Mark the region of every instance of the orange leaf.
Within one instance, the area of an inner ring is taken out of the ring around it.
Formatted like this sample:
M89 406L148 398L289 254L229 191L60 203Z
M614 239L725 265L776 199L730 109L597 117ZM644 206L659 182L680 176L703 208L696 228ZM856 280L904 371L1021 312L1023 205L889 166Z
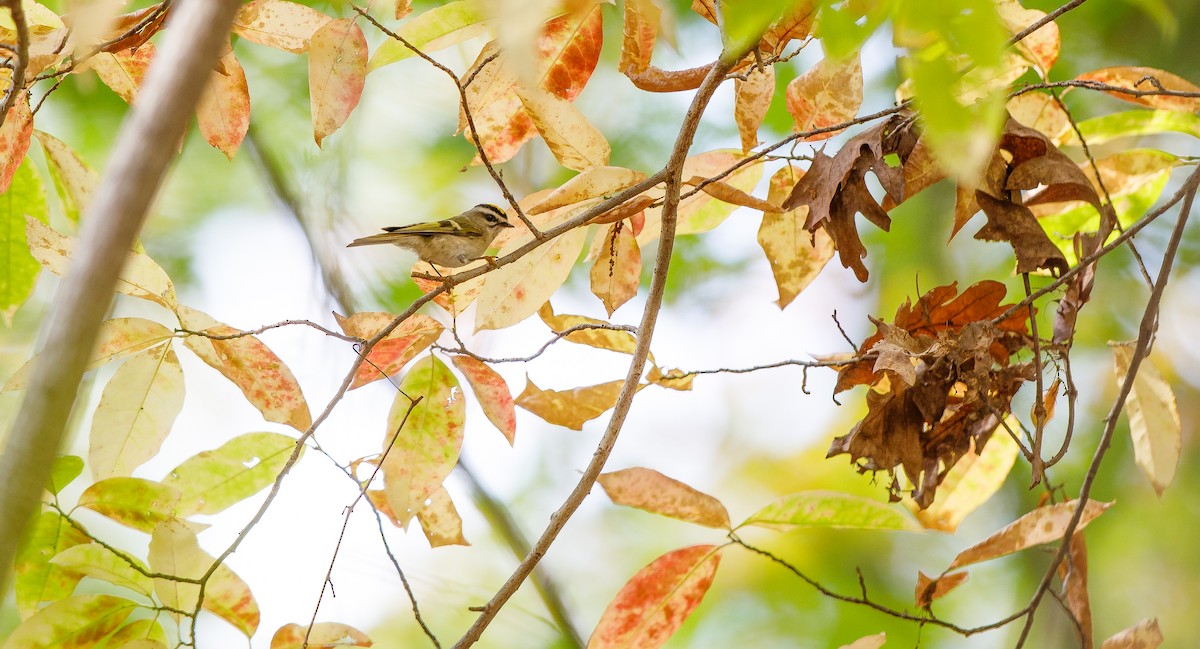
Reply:
M1065 605L1078 624L1074 627L1083 647L1093 647L1093 622L1088 589L1088 562L1085 535L1080 533L1072 536L1066 560L1058 565L1058 573L1063 585Z
M564 391L542 390L527 378L526 389L516 398L516 404L538 416L549 423L563 426L576 430L581 430L585 422L595 418L614 406L624 384L623 380L616 381Z
M311 417L307 403L294 375L278 356L254 336L247 335L225 340L216 340L197 335L184 338L184 344L206 363L218 371L238 387L253 406L259 410L267 421L285 424L303 432L311 425ZM180 305L180 314L185 328L218 336L242 333L240 331L216 321L205 313Z
M357 370L351 389L397 374L410 361L436 341L443 331L443 326L433 318L420 314L414 314L400 324L371 350L366 360ZM394 314L379 312L360 312L347 317L334 313L335 319L346 334L365 339L371 338L396 318Z
M248 41L293 53L302 53L308 50L311 39L320 28L332 21L331 17L307 6L285 0L253 0L240 7L233 24L232 31Z
M138 92L141 84L156 52L153 43L146 43L135 50L127 50L109 53L105 52L98 53L88 61L89 67L95 71L102 82L128 103L132 103Z
M624 16L623 29L624 37L618 69L624 74L645 72L649 67L659 27L662 10L650 0L626 0L624 7Z
M467 380L475 394L484 413L492 424L496 426L512 446L515 439L515 406L509 387L502 377L484 362L469 356L459 355L452 358L452 362Z
M784 212L764 211L757 238L771 267L779 295L777 303L782 310L817 277L834 254L834 247L831 239L823 228L811 233L803 227L809 211L808 205ZM767 202L777 205L781 204L804 171L789 166L781 169L772 176L769 187Z
M1150 67L1134 66L1115 66L1096 70L1079 75L1076 79L1083 81L1091 81L1141 92L1156 92L1161 90L1200 94L1200 87L1174 74ZM1106 90L1108 94L1131 103L1167 110L1192 113L1200 111L1200 96L1174 96L1163 94L1136 95L1114 90Z
M824 59L788 84L786 94L788 110L792 114L797 133L830 126L849 120L856 116L863 100L863 79L859 54L856 52L841 61ZM816 141L830 138L838 132L826 132L804 138L803 141Z
M727 510L720 501L681 482L648 468L635 467L599 475L598 480L606 493L614 503L643 510L652 513L715 528L728 530L731 526Z
M620 221L612 224L604 238L599 252L590 271L590 285L592 293L601 299L609 316L619 307L636 295L640 281L642 264L641 253L631 227Z
M775 92L775 75L773 66L764 66L760 68L751 68L746 74L746 80L735 79L735 104L734 113L741 140L743 152L748 152L759 143L757 132L769 108Z
M565 336L567 341L622 353L633 353L637 340L630 331L602 328L611 325L605 321L584 316L565 314L555 314L550 303L546 302L538 311L538 315L547 326L557 334L580 325L596 325L596 328L579 329Z
M660 557L634 575L622 588L606 609L588 642L587 649L613 649L635 647L642 649L654 649L664 644L700 603L710 587L720 560L720 546L700 545L675 550Z
M440 487L430 495L426 504L416 511L416 516L431 547L440 547L448 545L469 545L462 533L462 521L449 494L444 487Z
M1062 537L1078 503L1077 499L1035 509L979 543L959 553L950 566L949 570L1007 555L1037 545L1054 541ZM1112 503L1088 500L1075 533L1082 531L1089 522L1104 512Z
M957 572L932 579L919 571L915 594L916 605L923 609L929 609L933 601L942 597L958 586L967 581L968 577L968 572Z
M250 115L250 98L244 70L231 50L218 61L218 70L211 73L211 79L197 107L198 126L205 140L212 146L223 152L231 160L248 131Z
M33 119L30 109L28 91L20 91L0 128L0 194L7 192L18 167L25 158L29 148L33 131Z
M308 625L290 623L280 627L272 637L270 649L301 649L306 646L310 649L329 649L346 646L361 647L371 647L373 643L367 635L348 625L331 622L320 622L312 625L310 633ZM304 644L307 635L307 645Z
M363 91L367 70L368 52L366 39L360 27L349 19L338 19L325 24L313 34L309 48L309 79L310 99L315 141L319 148L324 138L343 125L359 102Z
M1025 37L1016 46L1017 51L1025 58L1038 67L1043 78L1059 57L1061 43L1058 25L1052 20ZM1017 0L1002 0L996 3L996 9L1010 34L1015 35L1047 15L1044 11L1023 8Z

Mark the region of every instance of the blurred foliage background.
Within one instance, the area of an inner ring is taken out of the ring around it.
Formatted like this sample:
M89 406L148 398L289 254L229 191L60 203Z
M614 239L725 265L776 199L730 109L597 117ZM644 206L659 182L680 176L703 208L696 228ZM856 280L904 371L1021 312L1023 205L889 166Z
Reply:
M245 43L234 45L250 81L253 133L232 163L192 131L142 238L146 248L198 302L239 290L307 295L316 318L337 307L311 265L288 286L263 286L252 276L235 286L213 282L239 269L212 269L200 245L252 246L264 264L296 259L301 223L310 234L318 260L344 274L347 292L359 310L401 310L417 293L406 272L411 259L393 251L352 254L340 249L346 241L381 226L439 217L500 196L482 169L468 166L474 150L455 135L456 97L447 80L420 60L407 60L371 74L363 102L345 127L319 151L310 137L305 59ZM775 307L770 272L754 238L760 214L742 209L713 233L679 240L663 327L653 349L663 364L688 368L735 367L845 349L831 313L857 342L872 330L865 314L889 318L901 302L935 286L997 277L1019 292L1007 247L970 239L982 216L948 245L954 189L944 182L894 210L892 232L863 227L872 279L863 287L835 262L786 312ZM661 470L723 500L736 520L781 495L802 489L836 489L884 499L884 488L823 451L864 413L857 391L830 403L831 376L813 374L803 395L799 370L781 369L748 376L700 376L695 393L649 391L640 396L610 468L641 464ZM1200 634L1193 601L1200 590L1200 560L1191 531L1200 526L1200 484L1195 422L1200 418L1196 291L1200 286L1200 239L1191 227L1167 295L1153 361L1174 385L1184 420L1184 456L1174 485L1159 499L1134 465L1127 435L1118 434L1092 497L1118 504L1088 529L1091 592L1098 639L1145 618L1157 615L1171 647L1192 646ZM787 572L756 556L730 551L705 602L669 646L833 647L885 630L891 647L1011 647L1017 628L965 639L932 627L923 629L823 597ZM957 552L1034 507L1043 491L1028 489L1030 471L1019 462L1003 490L953 535L818 531L745 535L841 593L856 594L859 569L874 599L910 609L917 570L938 574ZM595 494L546 560L585 635L622 582L653 558L682 544L720 542L720 534L612 506ZM1200 81L1200 63L1190 37L1200 25L1200 4L1189 0L1093 0L1061 18L1062 55L1052 75L1058 79L1107 65L1148 65ZM1115 390L1107 341L1133 338L1148 289L1124 248L1102 263L1093 302L1083 312L1073 359L1081 393L1081 415L1072 451L1049 477L1068 494L1076 492ZM498 458L470 437L466 453L531 537L537 534L586 461L598 430L593 424L579 435L524 417L516 455ZM605 8L605 50L597 72L577 103L613 144L612 164L650 171L663 164L689 96L642 94L618 73L620 6ZM474 617L465 607L482 603L516 562L477 513L463 511L473 548L420 549L398 559L411 570L424 614L447 640ZM94 78L80 74L58 89L38 115L38 126L69 143L101 171L127 106ZM972 569L971 581L935 607L939 614L967 626L991 622L1023 606L1049 561L1049 552L1034 550ZM566 647L528 587L484 638L487 647ZM680 0L672 1L678 46L655 53L667 69L702 64L716 53L715 31ZM516 196L562 183L569 176L536 140L502 168ZM896 54L885 29L863 48L868 95L862 113L892 105ZM531 369L561 389L620 367L622 361L555 349ZM371 633L379 647L425 646L399 588L377 605L379 624ZM11 372L29 353L52 292L45 285L6 333L1 362ZM705 116L694 151L737 146L730 89L724 88ZM1070 624L1056 603L1046 600L1030 647L1075 646ZM586 293L586 266L579 266L556 308L603 317L599 302ZM1074 91L1065 98L1080 119L1124 108L1115 99ZM1138 248L1153 271L1171 223L1163 219L1137 238ZM540 331L498 336L481 340L488 349L519 352L545 337ZM759 137L771 142L791 132L792 119L777 99ZM1185 155L1199 154L1195 141L1180 136L1147 138L1137 144ZM482 39L436 54L459 71L469 65ZM778 75L779 88L821 56L813 44ZM614 320L633 323L640 312L638 301L619 309ZM307 2L328 14L350 14L341 2ZM239 327L259 326L238 313L214 313ZM1055 0L1027 0L1026 7L1053 10ZM515 392L525 368L505 370ZM464 511L468 497L461 481L452 490ZM359 576L394 586L387 571ZM383 36L364 25L373 50ZM325 565L328 551L314 550L313 563ZM1053 449L1063 421L1051 423ZM0 636L16 620L0 619ZM5 418L16 402L4 396ZM416 14L435 3L416 2ZM1052 303L1040 315L1048 325Z

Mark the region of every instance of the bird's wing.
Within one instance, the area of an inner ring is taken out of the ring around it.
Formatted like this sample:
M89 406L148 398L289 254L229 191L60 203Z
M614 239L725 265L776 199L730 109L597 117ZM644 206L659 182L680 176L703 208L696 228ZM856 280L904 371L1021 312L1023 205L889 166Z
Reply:
M436 222L421 223L405 226L395 226L383 228L388 234L429 235L458 236L463 237L478 238L483 236L483 232L472 228L465 227L456 221L448 219Z

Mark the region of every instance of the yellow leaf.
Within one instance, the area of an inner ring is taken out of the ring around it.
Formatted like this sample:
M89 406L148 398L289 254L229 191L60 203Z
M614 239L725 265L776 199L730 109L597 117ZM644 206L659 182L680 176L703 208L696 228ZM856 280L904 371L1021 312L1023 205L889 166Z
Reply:
M202 577L215 560L200 548L194 531L182 520L169 519L156 526L151 536L147 558L150 568L159 573L194 579ZM216 569L206 585L203 609L231 623L248 637L252 636L257 627L260 618L258 606L245 582L223 564ZM159 578L154 580L155 593L166 606L189 611L194 609L199 593L199 585Z
M1160 646L1164 639L1156 618L1148 618L1142 620L1137 624L1114 635L1103 642L1100 649L1154 649Z
M1064 534L1078 504L1077 499L1067 502L1044 506L1026 514L984 540L961 552L950 565L949 570L1007 555L1034 546L1057 540ZM1083 530L1085 526L1113 504L1089 500L1075 530L1076 534Z
M546 302L538 311L538 315L549 328L557 334L577 326L586 325L596 325L596 328L587 328L578 330L566 335L566 341L581 344L622 353L633 353L637 341L632 333L628 331L603 328L611 324L601 320L584 316L564 314L555 314L550 303Z
M130 356L144 350L161 344L173 337L172 332L161 324L141 318L113 318L102 323L98 332L96 348L89 359L86 368L86 372L113 361ZM13 374L4 386L3 391L24 389L33 367L38 357L34 356Z
M976 453L974 448L960 459L948 473L937 490L933 503L923 510L909 497L904 502L924 528L953 533L964 518L988 500L999 490L1014 465L1019 452L1016 443L1002 427L997 427L981 453ZM1014 420L1009 419L1012 430L1018 430Z
M303 625L291 623L280 627L272 637L270 649L304 649L307 636L307 647L314 649L324 649L328 647L369 647L373 644L368 636L355 628L344 624L329 622L319 622L312 625L310 633L308 624Z
M576 430L581 430L585 422L595 418L614 406L624 384L623 380L616 381L564 391L542 390L527 378L526 389L516 398L516 403L549 423L559 425Z
M590 199L604 196L634 185L646 178L644 173L620 167L594 166L582 171L529 208L527 212L532 215L540 214L554 209L571 205Z
M232 31L248 41L274 48L295 53L302 53L308 50L311 38L322 27L334 19L308 6L285 0L254 0L242 6L234 20Z
M719 529L730 529L731 525L727 510L720 501L681 482L648 468L635 467L599 475L598 480L606 493L614 503L643 510L652 513Z
M131 475L133 470L157 454L183 405L184 393L183 371L170 344L134 355L124 362L108 382L93 415L89 444L89 464L96 479Z
M863 79L859 53L855 52L840 60L823 59L788 84L786 92L788 110L792 115L797 133L826 127L844 122L856 116L863 100ZM802 139L806 141L817 141L831 137L841 131L816 134Z
M566 279L579 255L586 237L586 228L576 228L561 235L553 241L533 250L515 262L487 274L477 304L476 330L504 328L520 322L538 310ZM523 245L523 241L516 241L500 250L499 256L503 256Z
M609 316L618 308L636 295L640 282L642 266L641 253L631 227L622 220L610 225L601 245L600 251L593 264L590 274L590 287L593 294L600 298Z
M426 505L417 510L416 516L431 547L440 547L448 545L469 545L462 533L462 521L448 493L444 487L439 487L429 498Z
M809 208L805 205L787 212L765 212L758 232L758 241L767 258L777 285L779 297L777 301L780 308L784 308L817 277L835 252L832 241L824 228L812 234L803 227ZM785 166L774 174L770 181L767 201L778 205L785 199L804 171Z
M883 646L886 641L886 633L880 633L863 637L849 644L841 646L839 649L877 649Z
M96 72L102 82L128 103L132 103L138 92L143 79L155 55L156 51L152 42L147 42L136 50L110 53L101 51L87 61L88 66Z
M1142 360L1126 403L1126 408L1137 465L1151 482L1159 497L1173 480L1180 456L1182 428L1175 396L1169 385L1147 358ZM1126 378L1136 343L1110 343L1114 354L1118 388Z
M758 129L766 115L774 95L775 87L775 77L773 65L766 65L761 68L752 68L746 75L746 80L735 79L735 101L734 114L740 135L743 152L748 152L759 144Z
M590 123L572 103L539 88L527 88L517 85L515 91L538 131L545 140L555 158L565 167L579 171L592 167L607 165L611 151L609 144L600 131Z
M324 138L342 126L359 102L364 88L368 55L367 42L361 28L349 19L339 19L328 23L316 31L310 42L309 57L309 83L311 110L316 144L320 147Z

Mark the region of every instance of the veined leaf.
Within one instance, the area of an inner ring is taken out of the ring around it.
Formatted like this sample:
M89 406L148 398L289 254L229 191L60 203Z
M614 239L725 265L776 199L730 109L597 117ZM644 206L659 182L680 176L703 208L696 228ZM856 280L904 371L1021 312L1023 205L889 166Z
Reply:
M154 593L152 580L106 548L97 543L85 543L68 548L53 557L51 563L62 568L118 586L128 588L149 597Z
M591 124L571 102L537 88L523 88L518 85L514 88L523 106L554 156L565 167L578 171L607 165L611 151L610 145L599 130Z
M184 377L177 356L169 344L134 355L124 362L110 379L94 412L89 440L89 459L93 474L97 479L130 475L133 470L157 454L183 405L184 395Z
M134 477L112 477L92 484L80 496L77 505L94 511L114 521L140 531L150 532L160 523L175 516L182 495L176 488L159 482Z
M122 359L163 343L171 339L174 334L162 324L141 318L115 318L103 322L99 330L96 348L88 362L86 369L91 370L113 361ZM3 391L24 389L39 356L35 355L13 374L4 386Z
M582 325L595 325L596 327L575 331L565 336L567 341L622 353L632 354L636 346L636 337L629 331L604 328L611 324L602 320L583 316L564 314L555 314L550 303L546 302L538 310L538 315L549 328L557 334Z
M742 145L743 152L748 152L759 144L758 130L768 111L775 92L775 74L773 65L760 68L753 68L746 72L746 80L735 79L735 105L734 114Z
M127 103L131 104L136 97L146 73L156 53L153 42L148 42L136 49L116 52L99 52L89 60L89 67L96 72L102 82L120 96Z
M161 625L155 619L141 619L132 622L118 629L108 640L108 645L114 648L137 649L166 649L168 645L166 635ZM133 643L141 641L142 645L135 645L128 647L127 643Z
M601 247L589 274L591 290L602 302L609 317L617 309L635 296L640 283L642 266L641 253L632 226L621 220L610 225L601 242Z
M185 522L178 519L168 519L153 529L148 552L148 563L155 572L193 579L201 578L216 560L200 549L195 533ZM206 585L203 608L232 624L248 637L252 636L260 620L258 606L245 582L222 563L213 573ZM199 585L165 579L154 579L155 592L165 605L184 610L193 610L199 593Z
M98 181L98 174L87 165L77 153L66 144L49 134L41 131L35 131L34 134L39 141L45 154L49 169L54 182L66 216L77 223L80 214L88 205Z
M274 482L296 446L296 439L275 433L260 432L244 434L230 440L216 449L199 453L186 460L170 472L162 483L179 491L178 516L188 516L192 514L215 514L252 495Z
M16 603L22 619L27 618L36 613L41 602L60 600L70 595L84 574L51 563L51 559L62 551L91 541L87 534L79 530L56 512L47 511L41 513L34 519L18 553L14 565L14 587Z
M1101 645L1100 649L1155 649L1161 645L1164 639L1156 618L1147 618L1105 640Z
M41 610L20 624L6 640L3 649L80 648L92 647L118 627L139 605L134 601L109 595L79 595L59 600Z
M477 304L476 330L504 328L519 323L537 311L564 282L579 256L586 237L586 228L575 228L561 235L553 241L533 250L517 261L487 274ZM521 239L501 248L500 257L525 244Z
M334 19L305 5L285 0L252 0L240 8L233 22L232 31L248 41L293 53L303 53L309 49L310 42L316 32Z
M714 198L701 190L680 201L677 234L694 234L708 231L717 227L738 207ZM686 179L698 176L708 178L724 171L744 158L740 151L723 149L700 153L685 160L682 177ZM757 161L741 167L722 181L728 185L744 192L751 192L762 178L763 168ZM646 210L645 225L637 237L638 244L643 247L657 239L661 230L661 207L653 207ZM663 196L662 188L657 188L648 194L657 199Z
M785 308L818 276L835 252L832 241L824 228L811 233L803 227L808 215L809 207L805 205L786 212L764 212L757 239L770 265L778 290L779 297L777 303L781 309ZM781 204L804 172L791 166L780 169L771 177L767 201L776 204Z
M3 268L0 272L0 315L10 327L13 316L30 296L41 268L30 251L26 233L26 219L44 224L48 219L46 196L39 177L30 161L23 161L16 167L5 190L0 188L0 258Z
M1175 74L1154 68L1141 66L1113 66L1092 71L1076 76L1077 80L1090 81L1135 91L1152 93L1161 88L1170 91L1179 91L1191 93L1200 93L1200 87ZM1115 90L1109 91L1105 90L1107 94L1131 103L1161 109L1189 113L1200 111L1200 97L1175 96L1151 94L1139 96Z
M553 209L569 206L591 199L605 196L634 185L646 178L644 173L620 167L596 166L586 169L554 190L531 207L526 211L533 215L545 213Z
M359 102L364 88L368 55L367 41L360 27L349 19L340 19L324 24L312 37L309 52L309 82L311 111L316 144L320 147L323 140L343 125Z
M783 531L804 527L818 527L852 529L869 529L915 531L920 529L910 518L894 508L870 499L843 493L828 491L805 491L783 497L752 515L738 527L750 525Z
M598 480L608 496L617 504L637 508L648 512L710 527L729 530L731 526L727 510L720 501L681 482L648 468L634 467L600 475Z
M421 14L411 18L397 30L398 34L423 51L428 53L480 35L486 28L487 13L482 0L459 0L434 7ZM389 39L380 46L370 60L368 70L372 71L389 64L414 56L413 52L399 41Z
M1133 380L1126 407L1137 465L1151 482L1159 497L1173 480L1180 456L1182 430L1180 416L1173 391L1149 359L1143 359ZM1114 356L1118 389L1123 384L1131 364L1135 343L1110 343Z
M1169 132L1177 132L1200 138L1200 116L1192 113L1163 110L1132 110L1102 116L1081 121L1078 125L1085 141L1092 145L1099 144L1123 137L1134 137ZM1078 138L1070 132L1063 143L1070 145L1079 145Z

